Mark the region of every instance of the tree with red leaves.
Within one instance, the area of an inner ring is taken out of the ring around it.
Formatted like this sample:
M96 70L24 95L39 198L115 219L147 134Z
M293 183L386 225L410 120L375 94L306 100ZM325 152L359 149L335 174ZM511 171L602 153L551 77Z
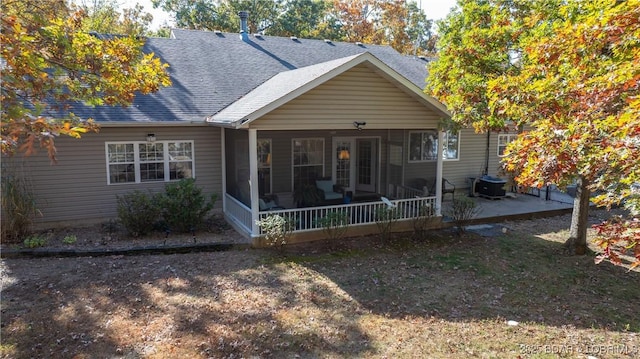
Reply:
M558 18L551 21L534 15L527 19L532 30L521 42L522 54L518 73L497 78L489 82L490 104L493 111L515 118L522 124L531 126L531 130L521 135L507 150L506 167L518 174L517 180L522 184L532 186L554 183L563 186L574 180L578 186L569 241L580 255L586 251L587 213L590 201L599 206L608 207L624 205L630 216L625 219L617 217L597 227L598 241L604 252L603 256L619 264L621 253L631 250L635 255L634 266L640 264L640 211L640 194L637 188L640 184L640 34L640 1L571 1L558 8Z
M598 244L604 253L598 259L608 258L615 263L621 263L621 254L632 254L632 265L640 264L640 126L640 6L639 0L620 1L602 0L585 2L577 0L539 3L502 0L481 1L462 0L462 11L447 20L453 30L444 32L440 60L431 68L430 90L451 108L454 119L463 124L473 123L478 129L486 130L503 126L510 121L526 129L507 147L504 168L515 174L518 184L534 187L555 184L563 188L575 182L577 190L568 243L578 255L586 253L589 203L609 208L620 205L627 209L628 216L614 218L596 227ZM477 26L470 26L468 18L476 18ZM457 40L451 33L461 34Z

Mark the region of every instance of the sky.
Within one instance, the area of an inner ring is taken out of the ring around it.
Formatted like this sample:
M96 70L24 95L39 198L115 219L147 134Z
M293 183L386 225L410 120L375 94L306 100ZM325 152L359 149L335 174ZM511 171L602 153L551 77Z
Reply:
M434 20L439 20L444 18L449 13L450 9L456 5L456 0L416 0L421 7L424 11L428 18Z
M444 18L448 14L450 9L455 6L457 0L415 0L423 9L429 19L438 20ZM144 6L145 10L153 15L154 19L151 28L155 30L161 26L166 20L170 25L170 18L168 14L159 9L153 9L153 7L150 0L127 0L122 2L123 7L132 7L137 2Z

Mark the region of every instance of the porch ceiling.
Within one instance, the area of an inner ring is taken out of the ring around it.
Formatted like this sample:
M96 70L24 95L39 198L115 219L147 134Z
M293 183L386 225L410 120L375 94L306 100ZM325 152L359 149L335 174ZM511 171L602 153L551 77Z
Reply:
M366 52L360 54L342 58L294 70L282 72L273 77L240 99L207 120L209 123L220 126L234 128L250 128L253 121L301 95L361 64L365 64L373 69L377 73L394 84L434 112L443 117L450 117L450 113L446 110L445 106L433 98L427 95L419 88L383 62L378 59L370 53Z

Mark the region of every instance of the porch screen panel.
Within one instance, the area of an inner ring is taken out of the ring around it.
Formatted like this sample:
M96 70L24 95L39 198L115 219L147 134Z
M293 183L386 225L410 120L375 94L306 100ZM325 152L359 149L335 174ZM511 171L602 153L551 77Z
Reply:
M319 138L317 139L293 139L293 182L294 190L307 185L315 185L315 179L323 176L324 156L324 139Z
M250 202L249 171L249 150L248 131L242 130L224 129L225 143L225 156L227 193L229 194L246 206L249 206Z
M409 162L414 162L433 161L437 160L438 146L438 133L434 130L426 130L428 131L414 132L410 132L409 137Z
M358 145L358 156L359 160L358 167L358 184L373 184L372 175L371 161L373 154L373 149L370 141L359 141L357 147Z
M389 189L391 195L395 197L399 196L398 189L398 185L402 185L403 170L403 147L402 143L396 143L394 144L389 144L389 170L387 174L388 178L388 183L392 185Z
M269 194L272 191L271 186L271 164L272 162L271 139L258 139L257 145L258 165L258 181L259 195Z
M350 141L339 141L337 144L336 151L335 155L337 160L336 165L336 183L340 185L345 188L351 187L351 154L352 150Z

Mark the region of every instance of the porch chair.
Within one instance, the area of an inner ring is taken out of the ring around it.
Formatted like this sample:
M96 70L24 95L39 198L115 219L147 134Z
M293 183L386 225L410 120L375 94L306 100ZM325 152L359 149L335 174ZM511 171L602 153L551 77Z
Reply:
M452 202L455 197L455 186L454 184L443 177L442 180L442 199L444 202L445 195L449 192L452 196ZM447 184L451 186L450 188L447 188ZM435 192L435 187L434 185L433 191Z
M412 197L415 196L419 196L423 197L426 196L430 196L432 188L436 189L431 185L434 184L423 178L415 178L407 182L408 185L406 189Z
M278 201L278 197L275 195L266 195L264 196L259 198L259 210L262 211L267 211L285 209L285 208L279 205Z
M344 189L339 185L335 185L331 179L316 179L316 187L321 195L324 204L339 204L343 202L344 198Z
M425 195L435 196L436 192L436 177L427 179L421 178L416 178L410 181L409 184L410 187L416 190L422 190ZM452 200L455 195L455 185L444 177L442 179L442 198L444 201L446 193L450 193L452 196Z

